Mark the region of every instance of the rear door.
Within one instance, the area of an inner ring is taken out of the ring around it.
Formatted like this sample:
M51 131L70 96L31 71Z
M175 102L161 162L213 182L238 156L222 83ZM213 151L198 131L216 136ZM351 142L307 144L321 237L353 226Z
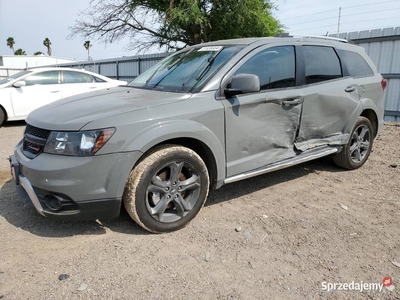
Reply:
M358 86L355 80L349 76L346 67L342 64L336 51L333 47L321 46L303 45L301 54L304 60L304 80L302 90L304 95L303 110L300 125L299 135L295 144L297 149L304 151L308 149L323 145L335 145L345 143L349 137L350 132L355 120L362 110L361 103L359 99Z
M92 75L81 72L75 71L67 71L63 70L62 73L62 82L63 98L67 97L82 93L88 92L99 88L104 86L104 82L97 82Z
M273 47L264 46L250 54L236 68L232 70L228 77L244 73L258 75L261 85L261 91L257 93L238 95L231 98L224 98L222 101L225 107L226 138L227 177L255 169L296 155L294 148L294 143L299 125L302 103L302 96L296 86L296 58L294 46L281 46Z

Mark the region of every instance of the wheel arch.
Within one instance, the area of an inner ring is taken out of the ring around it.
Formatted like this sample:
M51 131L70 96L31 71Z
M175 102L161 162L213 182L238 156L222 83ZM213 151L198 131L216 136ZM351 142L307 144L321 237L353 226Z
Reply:
M376 113L373 109L367 108L369 109L364 109L360 116L362 116L366 118L371 122L373 129L373 135L374 139L376 137L378 133L378 129L379 125L378 118Z
M182 146L190 149L197 153L201 158L204 162L206 164L210 179L210 185L213 189L217 187L218 177L218 171L217 166L216 159L211 149L203 142L197 139L188 137L181 137L179 138L174 138L163 141L155 145L146 151L141 157L135 165L135 166L146 157L155 149L161 146L166 145L173 145Z
M201 124L193 121L186 122L184 121L173 121L171 122L161 123L144 130L125 143L124 148L125 151L139 151L143 153L139 159L132 167L132 169L152 151L159 146L168 144L184 146L196 152L202 159L206 165L210 176L210 183L212 188L219 188L225 177L225 152L223 142L223 131L220 133L215 133L208 128Z

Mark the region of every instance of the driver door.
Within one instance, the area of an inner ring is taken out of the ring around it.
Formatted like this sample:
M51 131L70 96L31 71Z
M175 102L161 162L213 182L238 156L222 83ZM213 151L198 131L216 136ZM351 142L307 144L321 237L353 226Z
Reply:
M269 48L264 47L254 52L231 76L244 73L257 75L260 79L261 91L256 93L238 95L221 100L225 106L226 138L227 177L235 175L295 156L294 142L299 128L303 98L300 93L301 89L296 89L296 73L295 46L280 46Z

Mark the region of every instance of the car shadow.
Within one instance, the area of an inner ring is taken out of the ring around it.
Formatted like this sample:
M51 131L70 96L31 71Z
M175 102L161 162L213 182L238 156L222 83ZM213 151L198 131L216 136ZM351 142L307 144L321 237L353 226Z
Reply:
M45 237L66 237L78 235L101 235L106 234L107 230L132 235L146 235L150 234L132 221L128 214L122 206L121 210L121 214L119 218L113 219L90 221L81 221L71 222L51 220L45 218L39 215L33 207L24 205L20 200L15 190L14 181L10 179L0 189L0 216L4 217L6 221L14 226L38 236ZM335 172L340 172L344 171L334 165L329 157L325 157L317 160L282 170L267 174L258 176L232 184L226 185L217 190L211 191L205 205L209 206L234 199L284 182L294 180L312 173L320 171Z
M126 234L145 235L150 234L132 221L124 208L121 208L121 214L119 218L106 220L80 221L63 221L51 220L39 215L33 206L26 205L20 200L15 188L15 182L10 178L2 187L0 184L0 215L9 223L16 227L29 232L35 235L43 237L67 237L79 235L101 235L106 234L108 230L114 231Z
M19 120L21 121L8 121L1 125L1 127L15 127L26 126L26 122L23 120Z
M330 157L324 157L319 159L294 166L288 168L243 180L231 184L223 185L220 189L212 191L210 193L205 206L209 206L250 194L259 190L268 188L281 183L297 179L304 176L321 171L330 172L346 172L346 170L340 168L335 165Z

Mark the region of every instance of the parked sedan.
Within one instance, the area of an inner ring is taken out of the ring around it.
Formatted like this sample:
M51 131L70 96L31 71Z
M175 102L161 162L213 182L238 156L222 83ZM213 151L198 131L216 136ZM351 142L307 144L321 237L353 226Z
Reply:
M0 126L4 121L21 120L25 119L30 112L37 108L63 98L95 90L105 89L111 87L128 84L124 81L114 80L101 75L83 70L68 68L54 68L41 68L24 71L0 80Z

